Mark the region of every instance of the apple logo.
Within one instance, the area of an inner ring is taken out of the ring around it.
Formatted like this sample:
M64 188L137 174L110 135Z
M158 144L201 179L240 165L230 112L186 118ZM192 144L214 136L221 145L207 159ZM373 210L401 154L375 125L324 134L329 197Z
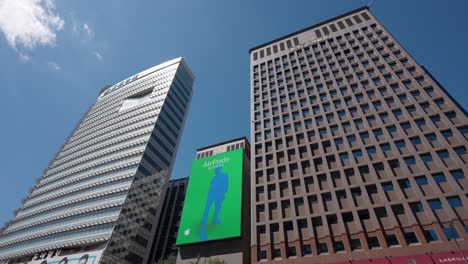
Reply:
M184 235L186 236L190 235L190 228L188 228L184 231Z

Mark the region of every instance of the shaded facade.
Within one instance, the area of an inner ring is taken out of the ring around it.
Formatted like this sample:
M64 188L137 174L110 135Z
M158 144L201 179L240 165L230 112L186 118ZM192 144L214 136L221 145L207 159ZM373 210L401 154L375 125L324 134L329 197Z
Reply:
M96 102L85 114L60 150L39 179L20 209L15 212L15 216L2 230L0 240L0 262L19 263L75 253L96 250L102 251L101 263L144 263L148 258L150 246L157 225L160 197L163 197L192 95L193 76L183 60L178 58L147 69L112 86L102 88Z
M177 256L178 248L176 245L176 239L186 191L188 182L188 178L178 178L170 181L165 195L164 201L159 218L158 225L152 247L152 254L150 263L154 263L161 259L165 259L171 256L175 257Z
M180 245L176 263L206 263L211 259L217 259L226 261L226 263L250 263L250 152L250 144L246 138L242 137L197 149L196 159L203 159L215 155L240 149L243 149L242 158L242 201L238 201L241 203L241 233L240 237L228 238L220 240L206 241L198 243L185 245ZM190 177L189 182L190 185Z
M396 263L400 256L423 256L428 261L435 261L442 253L447 252L461 259L463 250L468 250L468 206L467 153L468 121L466 113L436 80L412 57L368 10L364 7L261 45L250 50L251 73L252 203L252 258L252 262L297 263L366 263L369 259L380 260L384 263Z

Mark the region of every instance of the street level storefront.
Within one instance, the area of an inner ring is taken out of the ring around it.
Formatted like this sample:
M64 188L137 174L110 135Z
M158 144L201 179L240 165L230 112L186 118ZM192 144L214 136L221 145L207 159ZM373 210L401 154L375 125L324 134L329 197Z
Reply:
M464 250L466 251L458 252L430 253L418 255L402 256L394 257L388 256L385 258L376 259L360 260L350 260L346 262L339 262L334 264L364 264L368 263L375 264L468 264L468 250Z

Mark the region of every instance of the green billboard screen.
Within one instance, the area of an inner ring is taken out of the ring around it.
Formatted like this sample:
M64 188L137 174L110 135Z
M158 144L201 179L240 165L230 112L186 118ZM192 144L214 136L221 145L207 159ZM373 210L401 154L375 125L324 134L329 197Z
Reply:
M242 171L243 149L239 149L196 160L192 164L192 166L177 237L176 244L180 245L236 237L241 235L242 184Z

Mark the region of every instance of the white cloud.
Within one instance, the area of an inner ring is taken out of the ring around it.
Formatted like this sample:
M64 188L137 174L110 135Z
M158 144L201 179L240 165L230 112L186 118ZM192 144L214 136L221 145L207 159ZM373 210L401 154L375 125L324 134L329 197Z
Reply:
M93 31L87 23L84 23L83 25L83 29L87 36L91 39L94 37L94 33Z
M15 49L21 46L28 49L31 49L39 45L46 46L54 46L56 39L56 32L62 29L65 21L55 13L54 0L0 0L0 30L5 36L9 45Z
M47 65L49 69L57 71L61 69L61 67L55 62L48 62Z
M19 53L20 60L25 62L30 60L30 57L27 55L23 53Z
M95 51L93 53L98 61L102 61L103 59L103 57L99 52Z

